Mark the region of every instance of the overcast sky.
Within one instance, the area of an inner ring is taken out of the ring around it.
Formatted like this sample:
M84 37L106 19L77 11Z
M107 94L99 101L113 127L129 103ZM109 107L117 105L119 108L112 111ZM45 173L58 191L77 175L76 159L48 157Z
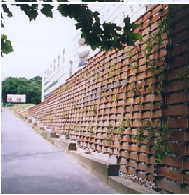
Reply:
M76 32L75 28L74 21L68 18L62 17L58 12L54 12L54 19L48 18L40 14L35 21L30 22L26 15L15 6L13 10L14 17L6 19L4 23L5 27L2 32L4 32L12 42L14 52L4 56L2 59L2 71L1 69L2 80L8 76L21 77L31 78L37 75L41 75L45 69L49 66L55 56L56 56L61 52L63 48L68 47L74 36Z
M5 17L5 28L3 28L3 32L7 35L9 40L11 40L13 46L14 52L10 53L2 58L1 81L10 76L15 77L22 77L31 78L38 75L42 75L45 70L52 64L54 58L55 58L62 52L63 48L66 48L66 53L73 53L73 40L76 36L77 32L74 25L75 21L69 18L62 17L58 11L54 10L54 18L48 18L41 14L40 13L35 21L30 22L27 16L16 6L12 6L11 9L13 12L13 17L9 18ZM103 5L94 5L94 4L90 6L94 9L99 9L99 6L105 6Z
M4 21L5 27L2 32L4 32L12 42L14 52L4 56L2 59L2 63L1 78L2 80L9 76L18 77L22 77L31 78L35 76L40 75L47 69L52 62L54 57L58 56L61 52L63 48L69 48L77 31L75 30L74 20L67 18L63 17L56 11L54 11L54 18L48 18L40 14L35 21L30 22L27 16L17 7L13 6L12 8L14 17L8 18ZM183 2L188 0L180 0ZM96 5L91 5L94 7ZM133 2L136 0L132 0ZM176 0L172 0L173 2Z

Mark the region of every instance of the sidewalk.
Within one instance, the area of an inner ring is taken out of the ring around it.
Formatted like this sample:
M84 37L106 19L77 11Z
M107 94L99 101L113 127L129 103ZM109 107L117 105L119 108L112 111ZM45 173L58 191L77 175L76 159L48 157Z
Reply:
M57 148L44 139L31 128L31 126L24 121L16 117L10 110L7 109L2 112L2 193L35 194L76 194L113 194L118 192L103 182L96 176L91 173L85 168L72 156L67 154L60 149Z

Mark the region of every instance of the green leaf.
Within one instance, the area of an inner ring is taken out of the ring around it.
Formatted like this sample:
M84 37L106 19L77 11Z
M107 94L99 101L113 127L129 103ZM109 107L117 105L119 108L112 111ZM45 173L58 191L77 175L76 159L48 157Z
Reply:
M20 8L23 12L24 10L24 12L28 17L30 21L35 20L38 15L38 5L36 4L29 5L27 4L16 4L15 6L21 7Z
M11 52L13 52L13 47L12 49L11 41L6 38L8 37L4 34L2 34L1 37L1 56L3 56L3 54L7 54Z
M12 13L6 4L2 4L3 11L6 13L8 17L12 17L13 16Z
M140 26L140 24L132 23L132 28L134 29Z
M139 41L143 40L143 38L141 34L133 32L131 32L130 35L133 41L134 40L141 40Z
M45 16L53 18L53 11L52 13L53 6L49 4L44 4L42 9L41 10L42 14L46 15Z

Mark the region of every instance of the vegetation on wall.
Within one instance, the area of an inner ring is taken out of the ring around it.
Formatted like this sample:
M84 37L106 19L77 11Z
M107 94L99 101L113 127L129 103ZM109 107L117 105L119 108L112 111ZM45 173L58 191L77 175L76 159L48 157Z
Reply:
M39 104L41 101L41 86L42 80L40 76L37 76L31 79L21 78L10 77L3 81L2 82L2 99L3 103L6 103L7 95L8 94L26 94L26 103L37 104Z

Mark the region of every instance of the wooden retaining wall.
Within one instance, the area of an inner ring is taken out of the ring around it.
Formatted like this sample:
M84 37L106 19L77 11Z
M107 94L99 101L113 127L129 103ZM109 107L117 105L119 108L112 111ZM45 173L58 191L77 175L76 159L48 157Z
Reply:
M81 147L85 148L89 148L99 152L112 154L117 156L118 161L121 165L121 170L124 174L138 177L144 180L154 182L157 190L162 192L181 193L189 193L189 97L188 93L189 89L188 79L189 65L189 6L185 5L180 5L173 8L171 12L171 20L167 5L156 5L149 10L135 22L141 25L134 30L141 33L143 37L143 41L137 41L135 46L130 46L118 51L114 50L99 53L95 56L89 59L87 66L78 71L71 77L41 104L29 109L29 116L35 117L39 121L45 126L58 134L69 134L72 139L78 141ZM161 141L164 141L170 150L162 161L156 161L158 157L156 151L161 150ZM167 23L169 23L169 37L167 33ZM158 40L158 34L162 35Z

